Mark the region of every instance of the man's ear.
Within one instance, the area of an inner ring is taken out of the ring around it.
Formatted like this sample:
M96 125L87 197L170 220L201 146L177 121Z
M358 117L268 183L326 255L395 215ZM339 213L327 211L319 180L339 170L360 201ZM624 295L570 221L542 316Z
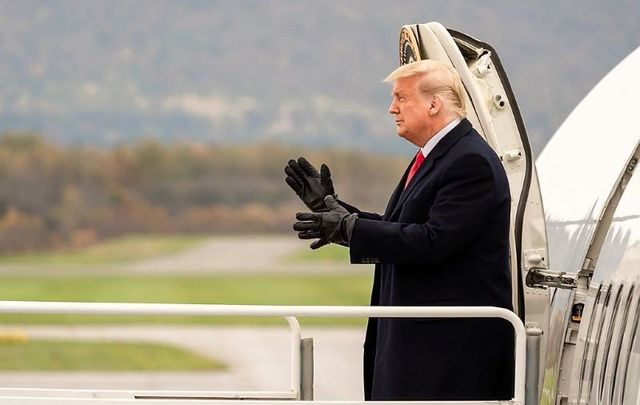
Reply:
M440 97L436 95L435 94L432 98L428 108L428 111L429 115L437 115L440 110L442 106L442 101Z

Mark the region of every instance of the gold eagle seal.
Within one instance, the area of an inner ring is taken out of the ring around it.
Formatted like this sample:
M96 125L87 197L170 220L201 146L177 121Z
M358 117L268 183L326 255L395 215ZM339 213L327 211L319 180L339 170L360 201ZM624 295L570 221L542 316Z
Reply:
M406 64L421 60L418 42L414 33L410 26L403 26L400 33L399 46L399 51L400 65Z

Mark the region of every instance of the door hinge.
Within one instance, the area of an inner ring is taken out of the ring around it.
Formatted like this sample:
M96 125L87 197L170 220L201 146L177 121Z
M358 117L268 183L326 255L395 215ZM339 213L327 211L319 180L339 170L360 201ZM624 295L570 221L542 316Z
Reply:
M487 51L487 52L480 56L475 64L472 69L472 71L477 78L482 78L488 74L491 70L491 53Z
M551 287L565 289L573 289L577 287L576 281L577 275L575 274L563 272L556 272L541 268L533 267L528 271L525 282L528 287L535 288L544 288Z
M523 154L521 149L512 149L505 152L503 160L505 157L507 161L512 162L517 160L522 159Z

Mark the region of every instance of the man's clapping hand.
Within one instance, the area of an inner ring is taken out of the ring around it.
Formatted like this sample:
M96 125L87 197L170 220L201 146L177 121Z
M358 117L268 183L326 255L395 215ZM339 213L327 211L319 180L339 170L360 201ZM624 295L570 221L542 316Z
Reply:
M297 213L295 218L299 221L293 225L293 229L297 232L300 239L318 239L310 244L311 249L317 249L329 243L336 243L348 247L358 214L352 214L339 204L333 196L329 195L324 198L324 203L329 211L317 213Z
M314 212L323 212L328 210L323 198L329 195L337 198L334 188L329 168L324 164L321 165L320 172L309 162L304 157L300 157L297 161L292 159L288 163L284 170L287 176L285 180L290 187L294 190L307 207Z

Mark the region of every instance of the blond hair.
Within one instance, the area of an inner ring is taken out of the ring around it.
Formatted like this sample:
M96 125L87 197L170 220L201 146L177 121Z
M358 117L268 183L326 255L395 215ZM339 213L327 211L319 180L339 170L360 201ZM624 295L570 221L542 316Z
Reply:
M466 117L466 109L463 97L463 86L459 74L453 67L446 63L439 61L427 59L406 64L399 67L389 74L383 81L387 83L395 82L397 79L417 75L423 76L418 81L416 85L419 92L426 96L431 95L438 95L443 101L447 112L452 113L460 117Z

